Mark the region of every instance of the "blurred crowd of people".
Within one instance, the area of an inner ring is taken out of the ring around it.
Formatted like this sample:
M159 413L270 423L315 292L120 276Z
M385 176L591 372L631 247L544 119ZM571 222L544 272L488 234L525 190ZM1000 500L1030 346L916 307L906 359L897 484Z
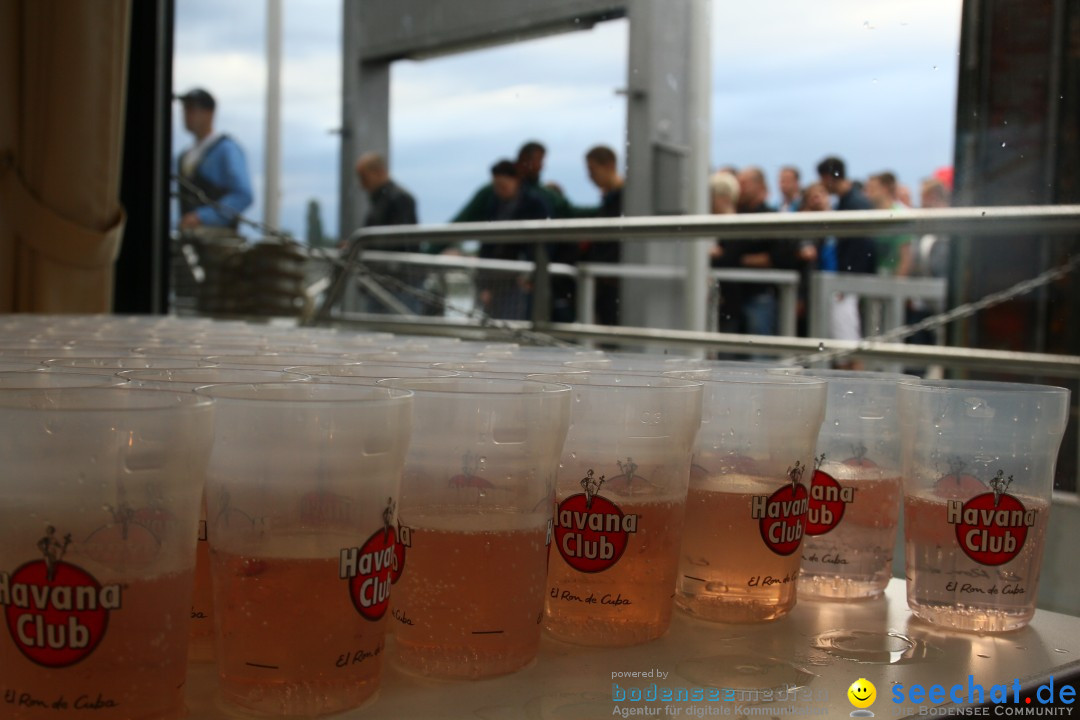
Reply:
M947 272L947 245L937 236L824 237L811 241L748 238L716 243L710 256L714 267L754 269L787 269L801 272L798 325L800 335L807 335L807 296L811 271L869 274L898 277L944 277ZM769 181L761 167L722 167L709 178L711 211L715 214L867 210L880 209L902 212L913 205L911 191L897 181L895 173L886 170L862 179L850 178L843 159L829 155L816 166L817 177L806 183L795 166L782 166L777 177L778 199L770 203ZM623 181L615 151L599 144L584 155L586 173L601 195L596 206L574 205L557 184L541 180L547 150L539 141L523 143L515 159L500 159L490 167L491 181L477 190L454 217L452 222L475 222L623 216ZM720 331L774 336L778 331L778 289L767 284L723 283L719 311ZM360 184L371 194L366 226L415 222L415 201L390 179L381 156L365 154L356 165ZM529 275L522 274L510 282L479 283L477 301L493 318L525 319L531 316L532 295ZM616 242L553 243L547 246L549 261L570 264L620 262L620 245ZM852 293L836 293L829 306L829 335L836 339L857 339L865 335L858 296ZM619 324L619 280L612 278L596 279L595 323L612 325ZM952 170L943 168L920 183L920 208L948 207L952 188ZM553 277L551 319L557 322L575 321L575 283L568 277ZM480 258L533 261L537 247L531 244L481 243L478 254ZM908 321L920 320L929 310L914 301L908 307ZM387 213L388 198L408 206L409 212ZM459 252L455 245L425 248L432 252Z
M711 256L714 268L798 270L799 274L798 334L807 335L807 299L811 271L889 275L899 277L945 277L949 253L944 237L898 235L886 237L825 237L812 241L748 239L716 243ZM712 214L821 212L825 210L889 209L898 214L913 206L912 192L886 170L863 179L849 177L845 161L829 156L816 165L816 178L805 182L794 165L783 166L777 178L778 196L770 203L769 181L760 167L721 167L710 179ZM453 219L454 223L555 218L613 218L623 216L623 178L615 149L599 144L584 154L584 169L600 194L597 205L572 204L560 186L542 179L546 148L532 139L519 148L515 160L501 159L490 166L490 181L475 192ZM214 129L215 98L203 89L195 89L176 97L183 103L185 124L195 143L177 158L180 202L179 229L206 237L235 233L241 213L252 203L251 183L241 149L231 137ZM416 198L391 178L386 157L370 151L356 161L356 177L369 199L363 226L414 225L417 221ZM719 330L754 335L776 335L779 328L777 288L766 284L726 283L721 287ZM522 272L510 282L477 282L476 303L490 316L522 321L531 315L531 276ZM546 244L549 261L568 264L621 262L619 242L582 242ZM836 293L829 308L829 335L836 339L859 339L863 334L859 298L850 293ZM613 277L596 277L593 322L604 325L619 325L619 281ZM552 278L551 317L554 322L576 322L576 283L567 276ZM920 182L919 207L948 207L953 183L951 168L943 168ZM535 244L481 243L478 257L503 260L535 260ZM440 253L460 253L458 246L392 245L385 249ZM906 321L915 322L929 313L927 307L910 301ZM436 312L409 296L400 300L418 312Z
M597 205L578 205L571 202L557 183L543 183L541 177L547 152L545 146L533 140L521 145L515 160L501 158L490 167L490 181L479 188L451 220L455 223L536 220L552 218L612 218L623 216L623 179L615 151L608 146L596 145L583 156L586 173L600 193ZM507 280L478 281L477 303L487 314L500 319L528 319L531 315L532 292L530 275L522 274ZM369 196L369 210L363 225L409 224L416 219L395 220L379 210L388 187L395 197L408 196L410 207L415 208L415 200L390 179L382 156L368 154L360 157L356 168L359 182ZM546 244L549 262L575 265L581 263L619 263L621 258L619 242L580 242ZM597 278L595 282L594 314L597 324L619 325L619 283L615 278ZM551 319L556 322L572 322L576 319L575 284L570 277L554 276L551 288ZM478 256L486 259L531 261L535 260L536 246L532 244L500 243L480 243ZM427 245L424 250L437 253L460 253L458 245ZM377 177L371 178L371 165L378 167ZM392 247L397 250L420 248L405 248L399 244Z
M715 267L754 269L789 269L801 272L798 332L806 335L809 274L814 271L909 277L945 277L948 255L945 239L930 235L868 238L828 236L809 241L746 238L716 243L710 256ZM771 203L769 183L761 167L722 167L709 180L712 214L882 209L900 213L912 206L912 193L887 169L863 179L850 178L844 160L830 155L817 164L817 178L805 183L794 165L781 167L777 179L778 197ZM531 140L520 147L515 159L501 158L490 167L490 181L478 189L454 217L453 222L519 221L552 218L613 218L623 216L623 179L615 150L600 144L583 156L586 174L600 193L596 206L571 203L559 185L541 180L547 148ZM252 203L251 186L242 152L234 139L214 129L215 98L198 87L176 98L183 103L185 126L196 142L178 158L182 230L206 235L215 231L234 233L241 213ZM357 180L369 199L364 226L405 225L417 223L416 198L391 178L385 156L366 152L356 163ZM768 284L723 283L719 309L720 331L774 336L778 330L778 292ZM501 319L525 319L531 316L531 277L525 272L508 281L478 281L476 303L490 315ZM549 262L566 264L621 262L619 242L581 242L546 244ZM864 335L857 295L836 292L829 309L831 338L856 339ZM619 280L600 276L595 281L594 322L608 325L619 325ZM552 278L550 318L556 322L574 322L576 282L562 275ZM942 169L921 182L919 207L938 208L950 205L952 170ZM533 261L537 249L534 244L480 243L478 256L489 259ZM401 251L460 252L457 246L393 245L384 248ZM907 321L924 318L929 310L915 302L909 304ZM413 297L401 301L414 310L420 307Z
M824 237L811 241L749 239L717 244L713 252L713 264L718 267L787 269L800 271L799 335L806 335L807 323L806 305L810 271L870 274L895 277L945 277L948 272L948 251L945 238L929 235L918 237L904 235L887 237ZM849 177L844 160L830 155L817 164L817 178L803 184L798 167L783 166L778 173L779 203L770 205L767 177L760 167L722 168L710 178L712 213L818 212L832 210L892 210L899 213L913 206L910 189L898 183L895 173L885 170L862 180ZM777 292L774 287L750 284L724 288L721 303L721 331L775 336L777 329ZM830 300L830 336L836 339L858 339L864 335L858 297L852 293L838 293ZM922 181L920 188L920 208L948 208L952 189L952 171L944 167ZM915 301L908 307L908 322L924 318L929 311Z

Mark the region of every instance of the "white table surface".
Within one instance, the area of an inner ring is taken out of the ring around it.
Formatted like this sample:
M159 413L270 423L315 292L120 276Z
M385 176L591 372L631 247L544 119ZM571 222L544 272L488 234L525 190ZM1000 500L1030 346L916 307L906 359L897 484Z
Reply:
M863 676L877 686L878 699L872 708L878 717L899 717L901 706L892 704L891 687L896 683L924 685L967 683L969 674L988 691L993 683L1011 684L1018 678L1023 686L1055 676L1080 673L1080 618L1039 610L1029 627L1005 634L981 635L943 631L914 618L907 607L903 580L892 580L883 599L854 603L799 602L790 615L772 623L749 625L710 624L676 613L669 633L657 641L631 648L581 648L544 637L538 661L520 672L493 680L453 682L431 681L410 676L394 668L391 641L379 696L363 707L334 717L375 719L564 720L621 717L613 712L617 707L648 707L657 711L651 717L745 716L769 703L775 710L751 716L848 716L853 709L846 696L848 685ZM615 703L612 699L612 682L623 688L671 687L713 687L733 689L733 702ZM212 664L192 664L187 687L191 719L246 717L221 707L216 694L216 671ZM612 672L667 672L666 678L612 678ZM841 639L832 650L821 649L836 632L856 631L856 638ZM908 703L906 712L919 716L919 708ZM778 693L784 688L797 688L785 698Z

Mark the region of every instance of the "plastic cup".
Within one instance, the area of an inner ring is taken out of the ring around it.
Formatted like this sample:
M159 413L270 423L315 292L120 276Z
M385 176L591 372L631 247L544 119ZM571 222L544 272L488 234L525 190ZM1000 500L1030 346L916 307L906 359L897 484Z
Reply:
M605 373L662 374L693 370L705 373L714 370L730 370L738 372L764 372L772 368L782 368L781 362L721 361L711 361L688 357L640 353L615 353L599 358L572 359L565 364L569 367L589 369Z
M97 387L113 387L125 384L124 380L106 372L100 374L88 373L66 373L54 372L39 366L36 370L0 372L0 391L34 389L84 388Z
M690 376L705 383L703 423L694 448L675 602L686 613L706 620L735 623L773 620L787 614L796 603L801 544L805 534L809 492L810 466L825 410L826 384L824 380L771 374L711 370L706 377L695 371Z
M379 686L391 584L401 571L395 521L398 487L410 430L411 392L387 388L294 382L253 385L219 385L200 388L194 393L217 399L218 420L207 480L207 511L215 616L216 656L224 701L263 715L308 717L339 712L361 705L375 694Z
M565 347L538 347L524 346L514 351L513 358L527 362L548 363L554 363L561 364L567 361L594 358L603 358L606 354L601 350L590 350L581 346Z
M198 360L210 356L230 354L235 355L248 355L258 351L259 344L238 345L198 344L187 340L160 345L144 345L133 347L132 354L150 357L173 357L184 358L191 357ZM214 363L204 362L203 365L210 365Z
M348 361L341 356L314 354L284 353L265 353L261 354L229 355L222 354L209 356L202 358L206 363L222 367L276 370L283 370L288 367L292 367L304 365L321 365L344 364Z
M537 655L540 641L555 475L569 420L571 390L565 385L526 381L451 378L390 380L386 384L415 391L416 415L413 440L402 482L401 532L408 539L405 571L393 593L397 663L411 672L433 677L475 679L509 673L528 665Z
M126 380L130 387L188 392L197 388L214 384L249 384L304 381L307 377L280 371L237 369L210 367L194 367L173 369L140 369L120 371L117 377ZM212 661L214 657L214 610L206 504L204 498L200 512L194 586L191 607L191 639L189 647L189 658L194 661Z
M1023 384L965 381L900 382L896 391L901 423L907 589L908 605L918 618L957 630L1000 632L1023 627L1033 617L1057 455L1069 414L1069 391L1063 388Z
M287 368L287 372L307 375L319 382L346 384L377 384L379 380L404 378L431 378L454 377L462 374L451 370L422 368L418 366L398 366L375 363L319 366L302 366Z
M456 371L464 375L473 377L506 378L524 379L531 375L538 374L558 373L564 376L571 374L585 375L590 371L582 369L571 369L564 366L531 362L527 360L501 360L441 363L431 366L437 368L443 368Z
M881 596L890 580L901 497L899 420L896 407L896 383L905 380L916 380L915 376L885 373L819 370L808 370L797 373L828 381L828 403L815 454L798 591L801 596L832 599L859 599Z
M426 352L401 352L397 351L360 356L356 355L352 356L366 362L390 364L397 365L430 367L436 364L460 362L475 362L488 360L493 358L478 358L476 352L450 345ZM497 359L509 359L503 356Z
M296 382L307 378L295 373L287 373L282 370L216 367L197 367L195 368L126 370L118 373L118 377L122 378L135 387L189 391L208 385L227 384L251 385L269 383Z
M164 368L169 369L191 368L200 367L198 359L190 357L186 358L174 358L150 356L124 356L104 357L92 358L56 358L45 361L44 365L54 371L71 372L94 372L102 370L116 372L132 369Z
M664 635L670 623L692 449L702 419L702 383L679 379L644 376L566 373L531 377L569 383L573 388L572 421L558 471L554 529L545 612L547 631L561 640L584 645L615 646L639 644Z
M146 720L184 716L183 688L187 673L188 617L194 567L196 525L213 424L212 401L195 395L111 388L55 388L0 391L0 461L5 479L0 485L0 601L7 627L0 642L0 698L9 698L2 707L19 719L85 717Z
M0 372L33 371L38 371L46 369L46 364L37 361L29 360L24 361L17 359L14 360L6 357L0 357Z

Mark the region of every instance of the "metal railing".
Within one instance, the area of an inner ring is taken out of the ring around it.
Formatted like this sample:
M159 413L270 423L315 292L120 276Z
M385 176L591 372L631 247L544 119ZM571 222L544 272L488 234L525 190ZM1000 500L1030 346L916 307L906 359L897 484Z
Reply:
M777 239L798 240L806 238L913 235L926 234L996 236L1015 234L1059 235L1080 233L1080 205L1050 206L984 207L925 210L921 209L731 215L707 215L500 222L418 226L393 226L364 228L352 233L345 266L353 266L369 243L378 242L381 246L422 242L446 244L479 239L487 243L533 243L537 246L534 280L533 322L539 327L549 320L550 276L544 243L617 240L622 242L667 241L708 238L735 242L748 239ZM709 267L694 267L689 272L701 274L702 282L684 282L685 304L689 308L707 300L690 295L706 287ZM330 308L340 300L345 278L340 277L332 284L315 319L328 320Z
M548 269L549 276L570 278L575 281L576 322L590 324L595 322L595 294L596 280L602 278L645 280L680 280L686 277L685 269L677 266L663 266L632 264L582 263L575 265L550 262ZM526 274L534 274L537 264L529 261L485 259L456 255L435 255L420 253L374 250L362 252L363 262L389 266L403 266L448 272L458 270ZM796 270L781 270L722 268L710 270L709 277L714 288L719 284L732 283L773 286L778 290L779 334L789 336L796 336L796 321L797 299L800 276ZM409 309L379 286L360 277L359 282L386 308L400 314L409 314ZM314 290L319 293L325 292L329 284L321 283ZM709 329L716 329L715 318Z
M712 238L720 240L820 238L826 236L845 237L937 234L949 235L1074 234L1080 231L1080 205L845 211L605 218L597 219L564 219L436 225L372 227L357 230L349 238L362 244L377 240L380 244L425 242L444 243L470 239L506 243L602 241L644 241L658 238L681 239Z
M345 259L346 269L360 259L365 244L451 243L474 239L492 243L542 243L617 240L626 242L657 241L674 242L705 237L734 242L747 239L789 239L936 234L982 237L1016 235L1080 235L1080 205L981 207L970 208L811 212L807 213L679 216L477 223L422 226L396 226L365 228L352 233L350 250ZM848 350L853 357L917 365L934 364L963 368L1002 369L1012 368L1036 375L1080 377L1080 359L1068 356L885 343L833 341L828 339L719 334L678 330L537 322L507 323L506 328L532 328L563 339L681 346L744 353L750 346L756 354L807 356L819 350ZM475 323L450 323L441 318L388 319L369 315L352 319L421 331L439 332L476 331ZM314 320L331 320L330 310L338 300L347 273L341 273L326 294ZM551 276L546 268L537 267L537 280Z
M903 324L905 303L910 300L918 300L941 306L946 298L947 282L938 278L903 278L853 274L812 273L807 310L809 333L813 336L825 336L828 327L830 298L836 292L855 293L873 304L881 304L879 331L893 329ZM602 278L641 280L683 280L687 274L682 267L632 264L582 263L575 265L551 263L548 270L552 277L565 277L575 280L576 323L595 325L595 280ZM379 250L363 252L363 262L391 268L409 267L444 272L462 271L532 275L536 264L529 261L494 260L455 255L436 255ZM797 304L800 274L792 270L722 268L709 271L710 286L717 294L724 284L770 285L778 290L778 335L790 337L797 335ZM412 309L377 283L365 277L359 277L357 283L387 310L400 314L412 314ZM323 294L329 285L329 279L321 278L311 289L311 295ZM708 330L716 331L718 327L715 302L710 298L711 315Z
M830 298L837 293L851 293L872 304L880 304L882 319L879 331L895 329L905 322L906 300L921 300L939 309L944 305L947 293L947 282L941 278L884 277L876 275L824 272L811 272L808 300L808 334L813 337L824 337L828 332Z
M656 280L685 280L687 271L683 267L630 264L581 263L576 266L578 283L576 299L577 323L594 324L595 279L600 278L610 278ZM778 326L780 335L793 336L797 335L797 296L800 277L798 271L786 270L724 268L710 270L709 275L711 287L728 283L764 285L776 287L778 291ZM716 329L715 316L709 328Z

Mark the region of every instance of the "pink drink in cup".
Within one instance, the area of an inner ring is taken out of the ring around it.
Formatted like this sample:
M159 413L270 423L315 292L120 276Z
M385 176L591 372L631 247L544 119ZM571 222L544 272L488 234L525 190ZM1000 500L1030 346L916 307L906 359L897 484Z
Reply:
M919 618L954 629L997 633L1023 627L1033 617L1057 455L1069 414L1069 390L1050 386L968 381L915 381L900 383L897 396L901 422L908 605Z

